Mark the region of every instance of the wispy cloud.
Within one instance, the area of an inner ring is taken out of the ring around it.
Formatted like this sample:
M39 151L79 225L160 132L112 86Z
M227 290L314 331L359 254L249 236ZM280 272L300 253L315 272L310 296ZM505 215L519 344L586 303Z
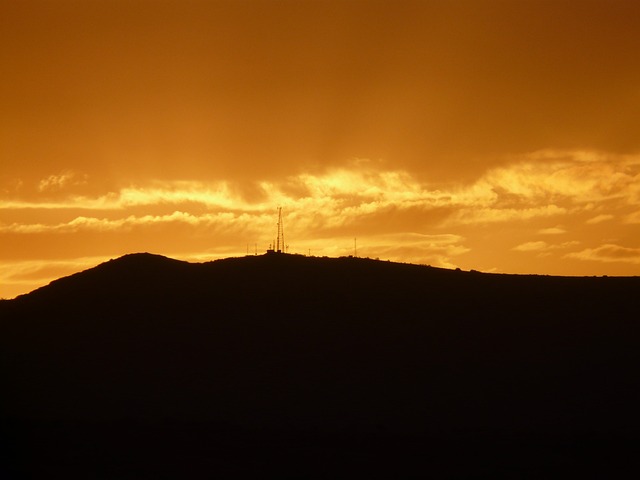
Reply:
M581 242L573 240L574 241L568 241L557 244L550 244L544 241L532 241L523 243L516 246L512 248L512 250L522 252L547 252L552 250L565 249L581 244L579 243Z
M567 257L582 260L587 260L605 262L623 262L635 264L640 264L640 248L633 248L625 247L613 244L606 244L595 248L588 248L581 251L567 254Z
M568 212L566 208L553 204L534 207L512 208L500 208L497 203L495 206L488 208L475 208L471 207L458 210L449 217L447 224L453 227L460 224L465 224L469 225L476 224L503 223L508 222L530 220L536 218L552 217L562 215Z
M156 224L180 223L197 226L211 227L217 225L222 225L226 228L232 229L239 224L248 224L253 221L262 224L264 219L226 212L211 214L211 213L196 215L175 210L173 213L164 215L147 215L139 216L131 215L127 217L114 219L80 216L68 222L53 224L24 224L14 223L10 225L0 225L0 232L32 234L37 233L73 233L84 230L103 231L126 231L137 226L147 226Z
M630 224L639 224L640 222L640 210L632 212L627 215L626 215L624 219L625 223Z
M87 183L87 176L70 170L66 170L58 174L54 174L40 180L37 188L39 192L46 192L62 190L69 186L76 185L83 185Z
M40 222L0 222L0 232L29 234L74 232L86 230L105 231L125 230L148 225L181 223L204 228L226 223L231 228L237 227L262 229L277 204L285 208L287 219L304 231L345 228L393 212L411 211L414 218L431 211L440 211L436 226L451 230L460 226L517 222L579 214L590 215L584 222L594 224L613 219L615 210L625 208L627 221L632 223L635 218L629 210L632 195L640 186L640 158L611 157L588 152L565 152L543 151L518 158L516 163L491 170L470 185L433 185L420 181L407 172L379 170L380 165L363 162L318 174L302 174L287 178L280 182L257 182L250 187L254 195L245 195L242 189L230 182L154 181L146 185L135 185L94 196L67 196L59 200L30 201L13 198L0 199L0 207L6 212L25 210L43 210ZM41 182L42 189L55 188L77 180L73 171L51 176ZM538 234L550 235L566 233L564 226L537 229ZM608 210L595 216L591 213L596 204ZM67 217L52 224L48 218ZM48 214L53 209L62 213L54 217ZM388 233L398 232L397 226L389 229Z
M586 220L587 225L588 224L596 224L611 220L615 217L614 216L610 214L601 214Z
M548 245L545 241L533 241L531 242L526 242L517 246L512 249L514 250L523 252L538 251L547 249Z
M538 234L545 235L558 235L562 234L567 233L566 229L560 226L557 226L553 227L545 228L538 230Z
M251 189L259 191L258 201L252 201L230 182L168 181L154 181L144 185L133 185L95 196L69 196L59 201L30 201L7 198L0 200L0 205L6 209L77 209L115 211L141 206L162 205L199 205L212 210L259 211L275 205L327 207L359 209L360 213L391 205L401 208L413 208L465 207L478 211L497 210L549 214L543 208L557 206L566 201L576 204L615 199L633 203L635 194L640 190L640 158L599 156L595 153L577 152L555 152L543 151L519 157L510 165L490 170L471 185L437 186L419 181L407 171L384 171L374 164L360 164L316 174L302 174L287 178L280 182L256 182ZM39 189L44 190L57 188L81 180L72 171L42 179ZM493 215L480 214L475 217L512 220L513 214Z

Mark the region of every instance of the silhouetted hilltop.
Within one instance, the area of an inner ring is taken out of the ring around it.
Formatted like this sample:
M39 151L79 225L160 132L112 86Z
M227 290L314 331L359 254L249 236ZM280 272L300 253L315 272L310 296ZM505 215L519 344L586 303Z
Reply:
M289 472L313 471L321 455L325 466L375 471L419 467L426 457L431 470L466 474L508 467L520 474L536 467L573 468L595 452L616 451L603 465L619 461L637 445L638 419L638 297L640 278L581 278L484 274L356 258L322 258L280 254L241 257L193 265L151 254L134 253L60 280L14 300L0 303L2 372L8 394L3 396L3 421L15 446L16 472L45 464L52 468L114 473L114 456L131 470L167 476L185 462L216 472L258 471L277 464ZM87 448L85 440L100 447Z

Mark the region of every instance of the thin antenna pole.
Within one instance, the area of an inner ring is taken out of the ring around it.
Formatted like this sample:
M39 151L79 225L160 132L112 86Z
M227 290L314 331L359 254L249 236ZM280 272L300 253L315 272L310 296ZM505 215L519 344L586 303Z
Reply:
M354 239L354 257L357 257L357 240L355 236Z
M276 248L276 252L281 253L286 248L285 246L284 231L282 217L282 208L278 206L278 216L277 233Z

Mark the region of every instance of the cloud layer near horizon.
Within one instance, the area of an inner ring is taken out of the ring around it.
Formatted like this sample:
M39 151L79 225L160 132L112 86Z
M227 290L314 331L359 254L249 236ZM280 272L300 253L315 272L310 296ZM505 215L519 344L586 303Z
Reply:
M15 283L14 292L28 278L37 278L34 260L65 262L73 250L67 236L94 242L98 248L84 251L83 255L93 259L129 253L127 248L154 246L157 252L181 258L209 259L264 251L273 241L276 206L283 207L286 238L290 253L337 255L353 254L353 238L358 237L358 255L450 267L463 267L505 272L514 271L491 250L498 244L521 256L551 257L574 261L625 264L630 267L615 272L636 274L640 256L633 240L640 218L640 157L580 151L541 151L508 159L509 163L490 169L472 183L438 184L421 181L407 171L386 169L384 164L358 159L320 173L289 176L281 182L259 181L242 185L229 182L173 181L151 181L110 191L87 194L93 180L83 172L68 171L53 173L30 186L22 182L6 185L0 203L0 238L16 250L21 244L40 253L22 252L23 261L4 258L3 285ZM547 273L530 266L529 273ZM52 267L48 264L42 274L43 280Z

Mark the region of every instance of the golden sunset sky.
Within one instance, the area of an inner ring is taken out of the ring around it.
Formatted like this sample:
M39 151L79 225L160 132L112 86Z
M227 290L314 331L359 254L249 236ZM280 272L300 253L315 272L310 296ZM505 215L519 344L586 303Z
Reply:
M490 272L566 275L640 275L640 2L613 0L510 0L337 1L25 0L0 3L0 297L10 298L122 254L147 251L194 262L265 251L276 235L277 207L283 208L285 234L290 253L334 256L351 255L356 236L359 256Z

